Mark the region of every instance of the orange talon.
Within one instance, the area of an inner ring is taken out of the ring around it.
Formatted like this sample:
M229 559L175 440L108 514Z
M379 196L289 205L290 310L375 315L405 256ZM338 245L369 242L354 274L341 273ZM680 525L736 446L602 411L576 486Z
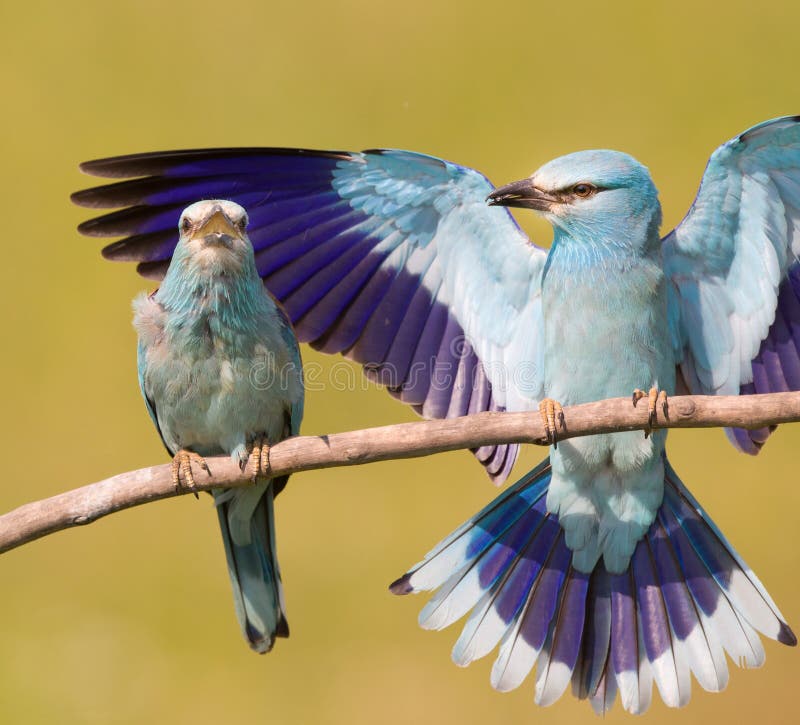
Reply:
M248 465L252 473L252 479L254 483L260 477L268 478L270 471L269 453L270 449L266 436L261 435L256 437L252 440Z
M171 466L172 472L172 479L176 492L180 492L181 488L185 488L193 493L198 498L191 466L191 462L194 461L210 476L211 472L203 457L196 453L185 449L181 449L174 455Z
M558 441L556 419L562 430L566 430L565 420L562 406L558 401L548 398L544 398L539 404L539 410L546 436L547 441L557 448L557 439Z
M646 396L648 399L648 425L644 432L646 438L648 437L657 423L657 408L660 404L665 418L668 413L668 397L666 391L659 391L657 387L651 387L648 393L638 389L634 390L632 396L632 404L636 407L637 402Z
M668 396L665 390L661 390L658 394L657 401L657 405L661 405L662 412L665 418L668 418L668 412L669 408L668 401Z

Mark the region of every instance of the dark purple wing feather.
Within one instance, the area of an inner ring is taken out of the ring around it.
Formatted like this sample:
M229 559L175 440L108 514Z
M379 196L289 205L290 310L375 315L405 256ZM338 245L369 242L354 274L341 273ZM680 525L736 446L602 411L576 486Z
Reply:
M244 206L250 215L249 235L254 247L257 267L271 293L284 305L300 340L328 353L342 353L365 365L368 375L388 387L390 393L428 417L447 417L488 410L502 410L476 350L466 342L464 331L447 299L442 300L442 272L435 237L440 220L465 201L483 213L483 197L492 187L478 173L425 155L387 151L356 153L294 149L247 148L180 151L132 155L87 162L81 167L87 174L125 180L75 193L72 200L79 205L101 209L123 208L86 221L78 229L86 235L103 237L124 236L102 251L107 259L139 262L138 270L147 277L163 276L177 240L177 222L181 209L200 198L227 198ZM499 482L506 478L516 458L517 445L484 447L474 452L492 478ZM507 224L513 235L519 232L510 214L492 211L500 235Z
M764 393L800 390L800 265L796 263L790 267L778 293L778 304L774 320L767 336L762 342L758 355L752 362L753 382L740 386L740 394ZM758 453L776 426L751 430L741 429L730 429L726 431L732 441L740 450L754 455Z

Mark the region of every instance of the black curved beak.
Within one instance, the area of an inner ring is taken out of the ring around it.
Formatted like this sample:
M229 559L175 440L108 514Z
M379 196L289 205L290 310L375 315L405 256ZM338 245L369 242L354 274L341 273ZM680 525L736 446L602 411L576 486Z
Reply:
M547 211L553 203L559 202L558 198L539 189L534 185L529 177L498 188L489 195L486 200L490 206L501 206L527 208L539 211Z

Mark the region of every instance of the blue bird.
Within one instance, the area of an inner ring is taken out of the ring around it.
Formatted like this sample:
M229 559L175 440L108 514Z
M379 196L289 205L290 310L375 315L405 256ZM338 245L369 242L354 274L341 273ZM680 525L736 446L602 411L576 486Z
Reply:
M173 479L176 485L194 487L192 460L209 472L203 456L227 454L254 474L253 487L212 490L223 538L237 617L250 647L261 654L270 651L277 636L288 637L283 593L276 551L273 500L286 484L287 477L267 479L269 446L298 432L303 410L304 393L299 349L289 321L264 287L254 264L253 249L246 233L248 217L243 207L226 200L197 201L182 212L179 223L180 238L162 285L153 294L143 294L134 301L134 325L138 333L139 384L149 412L169 453L173 455Z
M614 396L647 397L651 412L676 390L707 394L743 394L800 389L800 120L788 117L760 124L723 145L711 156L694 205L680 225L661 239L658 194L646 168L620 151L586 151L555 159L527 179L496 189L477 171L422 154L385 149L359 153L277 149L219 149L138 154L89 162L81 167L89 173L123 180L72 195L78 205L124 209L87 221L79 229L89 235L126 237L103 250L108 259L136 261L144 276L161 277L175 248L174 221L187 199L223 195L249 207L256 265L267 286L285 306L300 339L325 352L340 352L364 364L366 373L426 417L448 417L486 410L541 410L555 441L561 406ZM653 682L671 707L689 701L692 673L704 690L722 690L729 679L725 654L754 667L765 660L758 632L792 646L797 641L767 592L674 473L664 453L665 430L647 436L634 432L566 440L551 448L549 458L429 552L425 559L391 586L395 593L437 590L419 617L424 627L438 629L470 614L452 655L463 666L500 646L491 681L498 690L514 689L536 667L536 702L550 705L569 687L601 712L609 709L618 693L625 710L642 713L650 703ZM551 221L556 233L549 252L530 243L507 209L512 206L534 209ZM503 482L513 465L518 447L506 444L473 451L494 481ZM758 453L772 429L728 431L733 444L747 453Z

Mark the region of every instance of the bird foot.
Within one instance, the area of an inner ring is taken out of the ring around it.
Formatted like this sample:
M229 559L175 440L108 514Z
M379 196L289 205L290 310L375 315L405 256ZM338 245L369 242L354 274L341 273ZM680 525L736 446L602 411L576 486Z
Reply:
M250 451L247 466L252 475L252 481L254 482L260 477L269 478L271 473L269 456L270 446L265 435L260 435L253 438L250 444Z
M664 416L668 416L668 397L666 391L660 390L656 387L652 387L647 394L638 388L634 390L632 396L632 403L635 408L638 401L646 397L648 398L648 425L644 432L645 438L649 437L657 422L657 407L661 406Z
M191 462L194 461L210 476L211 472L203 457L196 453L185 449L181 449L174 455L172 463L172 479L176 492L180 492L182 488L185 488L193 493L198 498L191 466Z
M550 398L545 398L539 404L539 410L546 436L547 441L557 448L557 443L558 439L556 422L557 420L562 430L566 430L565 418L561 404L557 401Z

